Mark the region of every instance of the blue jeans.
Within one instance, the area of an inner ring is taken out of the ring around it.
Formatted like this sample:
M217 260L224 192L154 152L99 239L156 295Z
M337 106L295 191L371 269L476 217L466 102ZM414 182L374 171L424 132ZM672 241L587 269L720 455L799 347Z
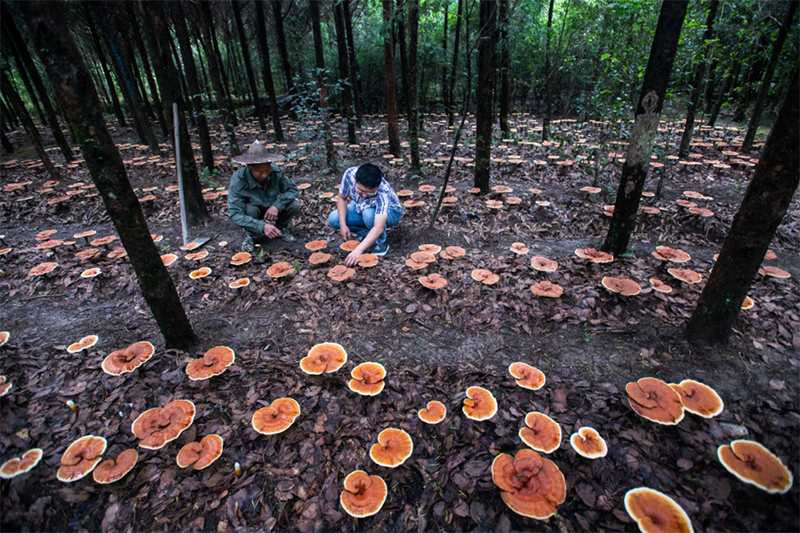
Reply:
M364 238L374 226L375 212L375 208L367 208L360 215L356 210L355 202L350 202L347 207L346 224L351 231ZM403 213L402 209L398 208L389 208L388 217L383 231L374 244L380 248L385 244L387 233L386 229L396 226L401 220ZM338 210L334 210L328 217L328 224L335 229L340 229L340 222Z

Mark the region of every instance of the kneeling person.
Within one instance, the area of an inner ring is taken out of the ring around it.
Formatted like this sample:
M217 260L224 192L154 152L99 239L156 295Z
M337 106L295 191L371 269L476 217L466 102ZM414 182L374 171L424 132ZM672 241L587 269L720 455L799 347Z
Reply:
M228 215L231 221L244 229L246 236L242 244L242 251L250 252L254 250L254 241L263 245L270 239L279 237L286 242L292 242L296 240L288 231L289 220L300 211L300 205L296 198L299 193L297 186L277 167L271 164L280 161L280 157L268 153L264 145L255 141L246 153L233 158L234 162L247 165L234 173L230 181L228 196Z
M356 167L351 167L344 172L337 199L337 210L329 214L328 222L331 227L339 229L342 239L346 241L352 238L352 232L360 236L361 244L345 258L345 265L350 266L355 265L359 257L374 244L372 253L379 256L385 255L389 248L386 242L386 230L398 224L403 214L403 208L394 190L383 177L380 169L375 165L367 163Z

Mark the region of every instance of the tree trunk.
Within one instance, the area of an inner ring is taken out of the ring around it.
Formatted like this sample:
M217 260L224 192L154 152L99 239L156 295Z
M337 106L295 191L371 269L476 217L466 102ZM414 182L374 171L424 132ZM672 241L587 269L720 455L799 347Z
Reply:
M27 48L15 24L10 11L4 2L2 6L3 24L12 43L12 53L14 53L19 72L27 71L32 83L39 95L53 135L55 140L67 162L71 162L73 158L71 149L60 127L58 119L51 103L46 89Z
M328 91L326 83L326 74L324 58L324 52L321 32L319 0L311 0L309 3L313 29L315 52L316 73L319 90L320 100L320 109L322 117L323 127L323 133L326 152L327 166L329 170L336 171L335 149L328 105Z
M463 0L458 0L456 23L452 61L452 65L448 82L447 99L448 127L452 127L454 122L454 111L455 107L454 96L454 91L457 69L459 49L459 42L461 30L461 25L463 6Z
M446 63L448 39L449 6L449 4L445 4L443 23L442 54L443 62L441 76L441 95L440 97L445 108L446 109L448 105L447 102L447 67Z
M253 100L253 104L259 121L259 125L262 132L266 132L266 124L263 111L258 94L258 89L255 77L253 72L247 39L241 16L241 0L233 0L232 4L236 26L240 41L248 81Z
M287 91L291 98L290 119L296 122L297 118L295 107L298 103L294 100L297 98L297 91L294 85L293 78L293 72L289 58L283 22L282 0L272 0L273 13L276 35L276 42L281 60L282 68L284 75Z
M162 101L169 104L178 103L178 124L180 147L175 145L174 135L172 138L174 154L180 154L180 159L183 181L184 200L189 224L196 225L210 218L202 194L201 187L185 117L185 111L190 108L182 98L179 89L180 85L176 68L172 61L170 47L169 30L164 12L164 5L156 2L144 2L140 0L138 5L145 21L146 34L153 54L153 63L162 93Z
M12 85L5 70L1 70L0 89L9 100L15 112L22 122L31 139L32 144L48 172L53 180L59 181L61 178L57 170L53 165L43 146L41 138L35 125L32 119L28 113L21 98Z
M603 251L611 253L616 257L625 253L634 226L642 191L644 186L660 115L686 12L688 0L672 0L663 3L661 9L645 73L634 124L618 190L614 212L605 242L602 247Z
M742 153L750 153L766 102L775 69L779 60L784 43L799 3L798 0L790 0L787 13L774 44L771 56L763 78L762 83L752 114L748 129L741 150ZM795 57L792 61L796 61Z
M133 31L134 41L141 60L147 83L152 98L156 116L164 137L170 137L169 125L170 121L166 120L165 112L169 113L159 98L158 88L152 74L153 69L150 64L146 47L140 33L140 26L132 2L126 2L127 9L131 22L138 21Z
M126 56L127 63L131 68L131 72L137 99L143 105L143 118L152 127L152 122L157 120L156 115L151 106L150 99L144 86L136 57L135 52L131 45L131 38L129 34L130 28L124 27L119 30L126 32L122 36L120 43L120 47ZM168 128L163 131L169 132Z
M34 42L58 96L64 103L65 109L75 127L83 154L93 180L105 204L110 217L130 258L144 297L154 316L169 348L188 349L198 340L181 305L179 296L153 242L137 198L128 181L120 155L106 127L92 80L80 54L63 21L65 15L59 12L58 2L24 2L22 8L25 12Z
M352 21L349 4L349 0L342 0L341 4L343 11L345 26L347 37L351 83L356 116L356 127L361 129L361 121L363 113L362 100L362 91L361 82L358 73L358 68L355 51L352 25Z
M101 42L96 29L96 24L91 15L91 11L86 4L80 4L81 8L83 9L87 24L89 28L94 46L103 71L114 111L120 128L125 129L127 126L118 97L115 86L108 67L108 63L102 48Z
M5 133L5 123L0 126L0 142L3 148L7 154L13 154L15 150L13 145L7 137Z
M726 95L732 84L734 79L736 78L741 67L741 62L735 59L735 65L732 66L732 71L726 76L717 98L715 102L707 123L710 127L714 127Z
M396 157L400 157L400 146L398 120L394 54L392 33L393 7L393 0L382 0L383 13L384 55L385 81L386 85L385 89L387 108L387 117L389 148L389 152Z
M172 8L173 20L182 56L191 101L193 105L197 126L197 132L201 149L203 165L209 172L214 170L214 158L211 143L209 130L203 107L203 103L199 86L196 67L193 56L189 34L186 25L186 15L180 1L176 1L169 4Z
M489 0L480 0L480 25L478 53L478 78L476 120L476 146L474 187L480 188L482 195L489 192L491 158L492 131L493 117L493 82L495 75L495 65L494 61L496 33L496 2Z
M352 89L354 85L353 80L347 78L350 72L347 47L347 39L344 20L344 12L342 4L338 3L333 6L336 32L339 71L343 87L342 97L343 109L343 117L346 122L348 131L348 144L357 144L355 125L356 120L353 116Z
M275 140L279 142L284 141L277 100L276 93L273 80L269 46L267 38L267 32L262 2L255 2L256 15L258 31L258 43L264 63L262 72L264 80L264 84L267 91L270 104L271 117L275 134Z
M714 91L716 87L716 71L719 64L719 57L712 52L713 59L706 77L706 87L705 94L703 99L704 103L704 114L709 114L713 108L714 100Z
M500 24L500 39L501 53L500 78L501 82L499 111L500 113L500 127L502 132L506 138L510 136L509 118L510 106L510 75L509 34L508 30L509 16L508 10L509 10L508 0L500 0L498 4L498 12Z
M692 135L695 116L699 103L700 96L702 91L702 83L705 75L707 62L711 48L710 42L713 36L713 25L718 7L718 0L710 0L706 23L706 30L703 36L703 40L706 44L704 57L701 58L692 83L692 89L687 108L685 126L679 150L679 157L687 157L690 143Z
M800 159L797 148L800 144L800 123L797 119L800 114L800 93L799 70L795 67L792 81L739 209L735 216L717 261L687 327L687 337L691 342L713 344L724 342L727 338L778 227L784 218L800 180Z
M210 14L208 2L201 2L195 11L203 37L203 46L213 89L216 96L216 103L222 123L225 129L231 155L235 157L241 154L235 131L236 119L226 95L225 88L221 76L218 56L213 45L214 37L209 18Z
M210 9L211 2L199 2L200 10L206 14L211 45L212 45L219 69L218 71L222 82L223 92L220 96L225 98L226 106L228 113L229 120L233 127L238 127L239 124L236 112L236 107L231 92L231 87L222 58L214 30L213 19L213 15ZM225 33L227 36L227 25L224 25Z
M403 105L405 109L405 114L408 121L409 119L409 99L408 64L405 29L404 13L405 9L404 0L397 0L398 3L396 13L398 14L396 18L398 32L397 33L397 41L395 44L395 49L399 48L401 64L401 84L403 92Z
M545 104L545 116L543 117L542 134L542 140L545 141L549 139L549 125L551 117L552 85L552 81L553 75L551 61L550 42L554 4L554 0L550 0L549 5L547 21L545 49Z
M411 175L420 175L419 130L418 79L418 39L419 17L419 0L408 0L409 60L409 69L407 77L409 100L408 105L409 109L408 132L411 157Z
M48 121L44 114L37 95L34 90L27 73L21 62L17 57L17 50L13 43L4 38L3 41L7 48L12 49L12 54L15 58L19 75L22 80L33 107L42 125L46 127L49 127Z
M0 95L0 104L2 104L2 112L6 118L12 131L18 129L20 125L19 120L14 112L12 107L10 103L6 104L6 98Z

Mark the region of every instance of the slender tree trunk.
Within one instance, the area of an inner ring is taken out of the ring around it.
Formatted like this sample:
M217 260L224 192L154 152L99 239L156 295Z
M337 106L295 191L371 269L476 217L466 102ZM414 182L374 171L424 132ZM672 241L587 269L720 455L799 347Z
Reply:
M324 52L321 32L319 0L311 0L309 5L311 14L315 48L315 54L316 72L320 98L320 109L322 116L327 163L328 169L332 171L336 170L335 150L328 106L328 93L326 81L326 74L324 58Z
M208 37L213 48L222 84L223 90L219 97L224 98L226 103L225 107L228 111L228 119L233 127L238 127L239 124L236 112L236 107L231 92L231 87L222 58L214 30L213 19L213 15L210 9L211 2L199 2L201 12L205 13L208 24ZM225 33L227 36L227 26L224 24Z
M282 68L284 75L287 90L291 98L290 116L291 120L296 121L297 117L295 107L296 105L297 91L294 85L293 78L293 72L289 58L283 22L284 18L281 0L272 0L273 13L276 35L276 42L281 60Z
M508 0L500 0L498 3L498 12L500 23L500 39L501 53L500 78L501 82L500 97L500 127L502 132L506 137L510 136L509 118L510 104L510 62L508 32L509 14Z
M12 131L18 129L20 125L18 117L16 116L10 103L6 104L6 97L0 98L0 103L2 103L2 111L6 118L12 130Z
M626 252L629 240L634 227L640 199L645 181L668 82L677 49L681 29L689 0L672 0L662 3L661 9L643 81L634 124L618 190L614 212L605 242L601 248L617 257Z
M447 69L446 60L447 56L448 34L449 10L449 4L445 4L443 21L442 56L443 60L441 76L441 95L440 97L445 108L446 109L448 105L447 100Z
M149 61L147 51L141 36L139 22L134 9L132 2L126 2L126 6L130 17L131 22L137 21L137 25L133 32L135 45L141 60L146 79L150 92L156 116L164 137L169 137L171 133L169 130L169 121L166 120L165 113L168 110L162 104L159 98L159 92L152 74L152 68Z
M496 33L496 2L489 0L480 0L480 25L478 53L478 78L476 120L476 146L474 187L480 188L482 194L489 193L493 113L493 82L495 75L495 66L494 62Z
M356 121L355 126L360 129L363 112L362 101L362 91L361 82L358 73L358 67L355 50L349 0L342 0L341 5L343 13L347 37L351 83L356 116Z
M248 81L260 127L262 132L266 131L266 124L263 111L258 93L258 89L252 66L246 35L242 21L241 12L241 0L233 0L232 4L236 26L239 36Z
M410 120L409 99L408 64L404 18L405 4L405 0L397 0L397 15L396 20L398 32L397 33L397 41L395 44L396 48L399 48L401 64L401 81L403 92L403 105L405 109L406 120Z
M679 150L679 157L686 157L688 154L690 141L692 136L695 116L699 103L700 96L702 91L702 83L705 75L708 58L711 48L710 42L713 36L713 27L714 21L718 7L718 0L710 0L706 23L706 29L704 33L703 40L706 44L704 57L701 58L692 83L692 89L688 104L686 116L685 126Z
M181 305L179 296L153 242L137 198L128 181L120 155L107 129L90 75L76 46L63 22L65 14L59 12L59 2L25 2L23 6L34 42L58 96L64 103L66 111L77 131L81 148L92 178L105 204L110 217L130 258L144 297L154 316L169 348L188 349L198 340Z
M176 1L169 4L172 8L173 20L182 56L191 101L193 105L197 126L197 130L202 157L203 167L210 171L214 171L214 160L209 130L203 107L203 103L197 77L197 72L192 51L190 38L186 25L186 15L180 1Z
M723 103L728 92L741 67L741 62L737 60L731 68L733 69L725 78L708 120L708 125L714 127Z
M741 150L744 153L750 153L761 118L769 91L774 73L785 41L795 13L799 4L798 0L790 0L787 13L776 40L773 45L773 49L752 114L748 129Z
M409 69L407 78L408 84L409 101L408 105L409 109L408 130L411 158L411 171L413 175L421 175L419 145L419 131L418 78L418 39L419 17L419 0L408 0L409 58Z
M41 137L21 98L12 85L8 76L4 69L1 73L0 84L0 90L10 101L17 115L21 120L25 128L31 139L32 144L52 179L57 181L61 179L58 171L52 163L44 148Z
M393 0L382 0L384 29L384 65L385 71L388 133L389 147L389 152L396 157L400 157L400 146L398 120L397 99L396 90L395 67L392 32L393 8Z
M136 94L136 98L141 102L144 110L143 117L149 124L156 119L156 115L152 108L149 97L143 84L143 79L141 75L134 51L131 45L131 36L126 34L121 41L120 45L126 56L127 63L131 68L132 77ZM121 31L126 31L130 28L122 28Z
M692 342L714 344L723 342L729 337L732 327L778 227L785 216L800 180L800 159L797 148L800 144L800 83L798 79L799 68L795 67L792 81L739 209L735 216L717 261L687 327L687 337Z
M343 117L347 124L348 132L348 144L357 144L355 125L356 120L353 116L352 91L354 84L352 79L346 78L350 72L347 47L347 40L344 19L344 12L342 4L338 3L333 6L337 41L337 48L339 64L339 71L343 86L342 98L343 106Z
M548 140L549 136L549 127L552 109L552 80L553 76L552 61L550 47L551 33L554 4L554 0L549 0L548 17L546 33L545 54L545 74L546 78L545 83L545 116L543 117L542 136L543 141Z
M7 154L13 154L15 150L13 145L7 137L5 133L5 124L0 125L0 143Z
M10 11L4 2L2 6L3 24L12 44L11 48L17 62L18 70L22 73L23 69L27 72L34 87L40 96L41 102L55 140L67 162L71 162L73 158L71 149L61 129L58 119L51 103L46 89L27 48L15 24Z
M706 77L707 80L705 94L703 99L704 103L704 114L709 114L713 108L714 100L714 90L716 87L716 70L719 64L719 57L715 56L713 59Z
M18 58L18 54L14 44L4 38L3 41L6 46L5 47L12 50L12 54L15 58L17 65L17 70L19 74L32 105L42 125L46 127L50 127L40 104L38 96L35 92L26 71Z
M213 45L214 37L209 18L208 3L202 2L196 8L196 13L200 28L204 36L203 43L206 60L213 89L216 96L215 100L227 138L231 155L235 157L241 154L235 131L235 115L226 96L225 86L222 80L216 51Z
M178 125L180 146L176 146L173 136L173 149L175 154L179 153L183 180L184 199L189 224L196 225L210 218L202 195L202 190L192 148L185 115L187 109L191 110L180 94L177 70L171 59L169 31L163 5L156 2L145 2L139 0L138 7L145 21L146 34L153 54L153 63L162 93L162 101L166 103L178 103Z
M262 72L264 80L264 84L268 94L270 105L271 115L276 141L281 142L284 140L280 119L280 114L273 80L269 46L267 38L267 32L262 2L255 2L256 15L258 31L258 43L264 63Z
M101 42L97 33L96 24L93 19L90 11L86 4L80 4L87 22L91 35L95 50L103 71L114 111L120 128L125 129L127 126L112 77L108 67L108 63L102 48Z
M453 126L454 120L454 112L455 106L454 97L454 93L459 51L459 42L461 30L461 25L463 6L463 0L458 0L457 14L452 61L452 65L448 82L447 99L448 127Z

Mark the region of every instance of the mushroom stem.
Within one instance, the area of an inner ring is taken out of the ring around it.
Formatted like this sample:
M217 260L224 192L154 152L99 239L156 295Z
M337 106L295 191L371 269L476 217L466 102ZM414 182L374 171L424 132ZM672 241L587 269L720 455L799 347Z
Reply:
M243 472L239 462L236 462L234 466L235 472L237 476L237 477L241 477Z
M66 405L73 411L77 414L81 413L80 412L80 408L71 400L67 400Z

